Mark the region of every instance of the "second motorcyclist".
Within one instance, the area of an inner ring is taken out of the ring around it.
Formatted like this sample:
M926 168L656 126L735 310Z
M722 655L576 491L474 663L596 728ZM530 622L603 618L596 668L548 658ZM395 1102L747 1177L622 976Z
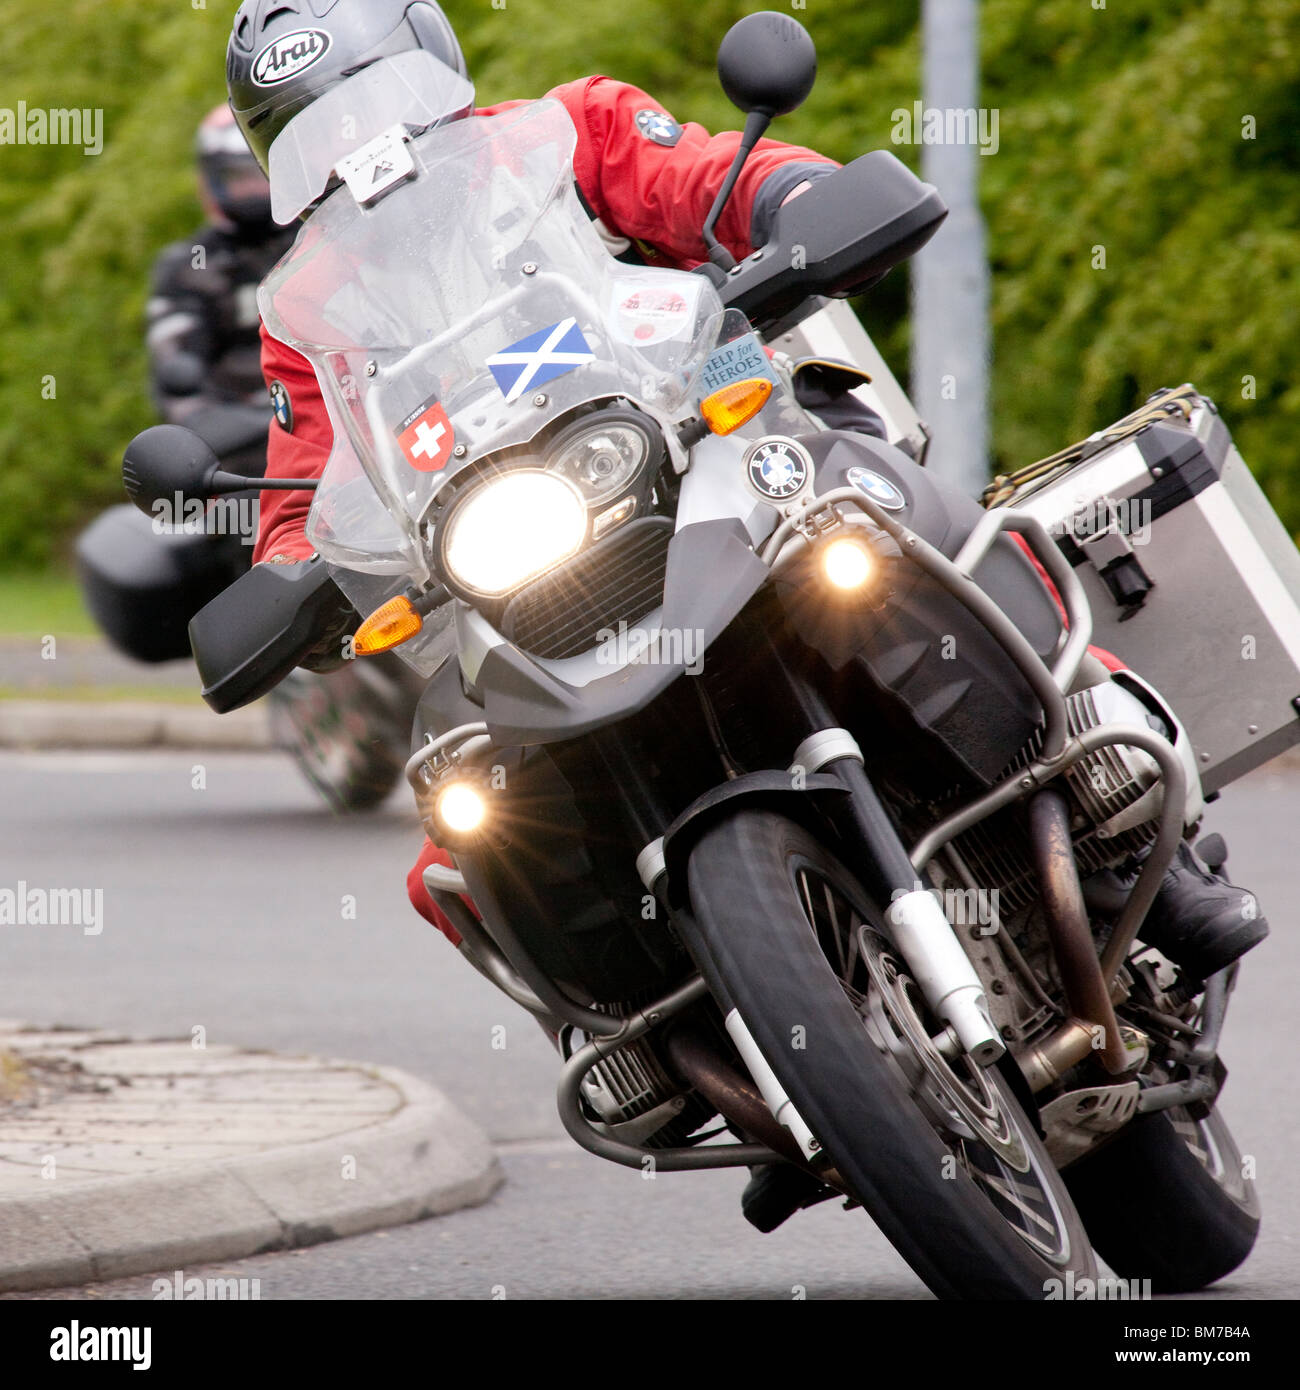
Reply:
M147 337L152 395L159 414L166 422L202 427L201 417L228 405L263 406L266 394L261 371L257 287L293 241L293 230L278 227L272 220L269 185L227 105L210 111L197 129L196 152L200 199L207 221L191 235L166 247L155 262L147 311Z

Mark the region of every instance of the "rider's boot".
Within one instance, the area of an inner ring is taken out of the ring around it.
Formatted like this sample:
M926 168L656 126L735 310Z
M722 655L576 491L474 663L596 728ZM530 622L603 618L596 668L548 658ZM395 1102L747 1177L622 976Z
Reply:
M1143 942L1154 947L1185 972L1202 981L1226 968L1266 937L1270 929L1253 894L1228 882L1218 871L1226 857L1226 850L1213 869L1183 840L1166 875L1157 896L1138 934ZM1220 849L1222 841L1212 837Z

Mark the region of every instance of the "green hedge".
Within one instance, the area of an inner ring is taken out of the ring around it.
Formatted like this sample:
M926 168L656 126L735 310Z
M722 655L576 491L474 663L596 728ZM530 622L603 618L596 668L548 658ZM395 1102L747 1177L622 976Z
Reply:
M1245 456L1293 532L1300 526L1300 479L1294 442L1300 427L1300 177L1300 7L1292 0L1113 0L1104 12L1072 0L989 0L984 9L985 101L1002 108L1002 153L987 163L983 188L994 273L994 415L999 464L1006 466L1040 455L1125 413L1158 387L1190 380L1216 399ZM1096 247L1104 248L1105 269L1093 267Z
M986 104L1000 110L1000 153L980 161L994 270L996 467L1014 467L1120 415L1156 387L1191 378L1215 397L1288 523L1300 527L1300 488L1290 446L1300 409L1297 275L1299 271L1300 8L1291 0L1114 0L1096 10L1085 0L986 0L983 31ZM0 147L0 568L39 565L64 553L74 529L98 508L121 497L117 469L125 440L149 422L141 328L149 265L158 247L197 225L189 147L198 118L223 95L223 48L233 5L215 0L65 0L6 0L0 40L0 106L103 108L106 145L94 159L71 147ZM587 71L639 82L679 116L720 128L737 123L712 71L717 39L748 6L725 0L644 0L632 10L583 0L561 7L533 0L449 5L484 102L531 95ZM795 13L812 31L821 55L821 79L810 101L773 132L843 159L890 141L891 112L919 96L917 4L896 0L862 7L811 0ZM894 275L862 307L868 325L901 370L907 357L906 277ZM1243 117L1255 118L1255 139L1242 140ZM1095 246L1105 247L1105 269L1093 269Z

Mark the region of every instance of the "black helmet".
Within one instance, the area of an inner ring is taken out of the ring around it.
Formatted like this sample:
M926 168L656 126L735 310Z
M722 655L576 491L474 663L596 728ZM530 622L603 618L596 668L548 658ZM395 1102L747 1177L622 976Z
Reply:
M227 56L227 79L231 108L261 168L268 169L269 148L288 122L325 92L377 60L414 49L423 49L463 77L468 76L461 48L442 9L430 0L244 0L235 16Z
M200 197L206 218L228 231L238 228L253 232L272 229L270 186L267 179L248 146L229 107L224 104L209 112L198 128L196 144Z

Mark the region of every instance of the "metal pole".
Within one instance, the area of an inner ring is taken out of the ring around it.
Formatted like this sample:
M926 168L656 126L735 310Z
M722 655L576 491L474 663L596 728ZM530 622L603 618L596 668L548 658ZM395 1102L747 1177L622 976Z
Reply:
M973 130L986 136L993 127L979 122L978 0L923 0L923 125L911 137L922 144L922 176L937 187L950 208L948 220L912 264L913 307L912 392L916 407L933 432L927 463L940 477L975 495L988 481L988 383L991 348L988 321L989 291L984 227L978 203L978 175L982 148L994 148L993 140L952 139Z

